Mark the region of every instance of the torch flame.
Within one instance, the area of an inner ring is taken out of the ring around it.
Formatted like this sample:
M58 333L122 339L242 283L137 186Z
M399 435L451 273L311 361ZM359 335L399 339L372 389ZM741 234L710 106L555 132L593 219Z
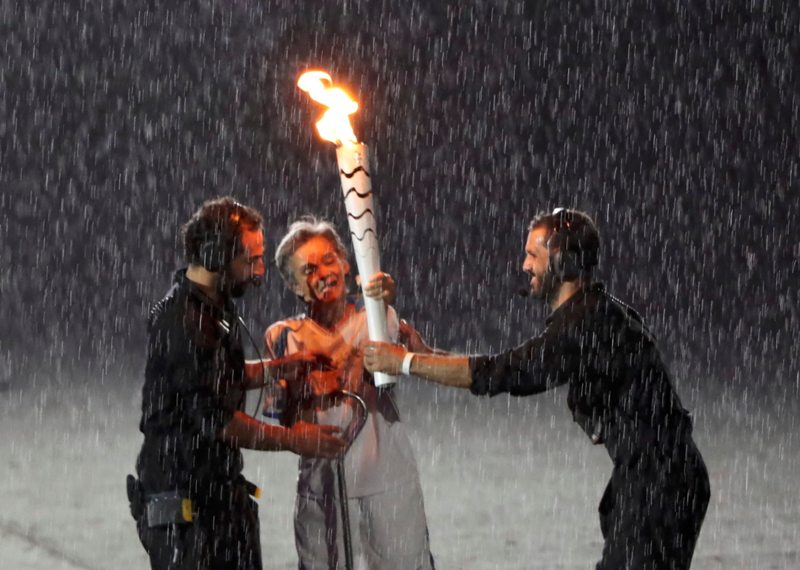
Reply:
M336 144L341 144L348 142L354 144L358 142L351 125L348 116L358 110L358 104L342 89L332 86L332 79L329 74L322 71L310 71L301 75L297 83L298 87L309 94L312 99L328 108L316 125L321 138Z

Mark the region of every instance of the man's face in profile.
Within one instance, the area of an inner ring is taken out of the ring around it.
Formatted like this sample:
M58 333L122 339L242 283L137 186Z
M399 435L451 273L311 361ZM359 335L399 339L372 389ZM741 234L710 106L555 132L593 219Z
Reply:
M264 251L264 238L262 229L250 230L244 229L240 238L243 251L238 254L231 262L228 268L229 290L232 297L240 297L245 293L249 285L254 284L254 279L259 280L263 278L265 274Z
M537 227L530 231L525 246L525 256L522 268L525 273L529 275L531 295L537 299L546 300L554 293L557 288L558 282L549 270L550 257L547 243L551 232L545 227Z

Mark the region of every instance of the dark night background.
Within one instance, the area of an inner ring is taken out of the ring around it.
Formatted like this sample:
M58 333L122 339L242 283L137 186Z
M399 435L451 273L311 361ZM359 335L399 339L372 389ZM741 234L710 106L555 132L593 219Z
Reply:
M605 240L599 275L613 293L639 308L657 335L683 401L696 413L697 442L707 459L714 493L699 547L698 568L797 568L800 508L795 490L800 458L800 354L794 346L800 331L800 7L797 2L696 1L485 2L225 0L0 0L0 454L0 544L16 568L107 569L109 559L132 568L145 564L121 489L141 440L136 429L149 305L163 295L181 261L178 228L205 199L230 193L265 216L268 257L289 223L304 213L319 213L346 227L333 146L318 139L312 125L321 112L294 85L306 68L324 68L360 102L354 130L370 146L384 268L398 279L398 310L439 347L465 351L500 349L538 332L546 310L513 294L528 282L520 270L527 223L535 213L558 206L579 207L596 216ZM409 380L400 401L418 458L434 550L442 567L525 569L585 567L601 550L595 508L609 467L607 455L587 447L559 397L481 399ZM281 569L296 564L291 538L291 490L295 459L288 454L249 454L246 473L266 485L261 542ZM301 310L271 267L265 288L245 298L243 309L257 338L269 323Z
M769 382L795 397L799 389L797 352L800 204L798 197L799 9L792 3L770 3L764 10L747 8L745 2L600 2L460 2L106 1L2 2L2 70L0 132L2 373L12 381L52 366L86 368L102 377L111 362L142 362L146 307L167 289L171 271L180 263L176 229L205 198L228 193L258 208L266 218L269 257L288 222L306 211L322 214L345 226L332 146L317 139L311 127L319 112L293 85L299 73L311 66L326 69L361 102L355 130L371 147L384 265L400 282L399 310L440 346L471 351L513 343L537 330L542 312L511 296L525 281L519 270L526 223L535 212L561 204L585 209L596 217L606 238L601 276L617 295L639 307L662 340L663 351L697 383L718 382L744 390ZM272 271L267 287L245 307L257 329L299 309Z

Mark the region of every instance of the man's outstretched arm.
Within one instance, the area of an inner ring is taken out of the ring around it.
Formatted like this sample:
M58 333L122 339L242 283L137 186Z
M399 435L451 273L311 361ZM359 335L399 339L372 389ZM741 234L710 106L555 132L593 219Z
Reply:
M453 387L468 389L472 386L472 377L468 357L463 355L423 354L415 353L410 368L411 374L434 382ZM371 372L383 372L391 374L400 374L402 364L407 352L402 346L374 341L369 341L365 348L365 366Z
M536 394L566 383L569 377L576 375L581 363L579 343L573 342L554 328L548 328L544 333L516 347L497 354L472 356L441 354L424 354L416 353L411 361L409 373L444 385L469 389L475 395L493 395L504 393L519 396ZM370 341L365 352L365 366L371 371L381 371L393 374L399 374L407 352L402 346Z

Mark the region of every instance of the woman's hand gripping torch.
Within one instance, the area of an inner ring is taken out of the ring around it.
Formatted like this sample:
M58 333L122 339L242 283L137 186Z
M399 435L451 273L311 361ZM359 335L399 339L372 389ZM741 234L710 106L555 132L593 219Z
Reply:
M309 71L300 76L297 84L300 89L308 93L311 98L328 108L316 125L321 138L336 144L337 159L350 232L361 282L362 291L372 276L380 272L379 248L370 178L367 146L357 141L348 117L358 109L358 104L341 89L332 86L332 79L327 73L320 71ZM367 315L368 331L370 340L389 342L386 319L386 308L383 300L364 295L364 301ZM374 373L376 387L392 384L396 381L392 376L384 373Z

